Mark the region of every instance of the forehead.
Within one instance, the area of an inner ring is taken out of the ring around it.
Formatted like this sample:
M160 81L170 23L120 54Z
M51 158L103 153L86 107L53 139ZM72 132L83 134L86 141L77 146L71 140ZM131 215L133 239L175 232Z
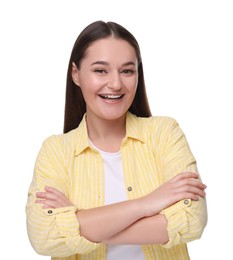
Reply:
M109 63L112 59L114 61L125 62L132 61L136 62L137 60L137 56L135 50L126 40L118 39L111 37L109 38L101 39L94 42L87 48L84 59L93 61L98 60L102 60L109 61Z

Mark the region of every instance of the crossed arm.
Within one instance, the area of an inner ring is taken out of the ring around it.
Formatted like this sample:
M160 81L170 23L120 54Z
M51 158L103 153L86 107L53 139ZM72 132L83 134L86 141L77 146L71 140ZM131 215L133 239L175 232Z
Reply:
M104 206L90 209L78 210L76 214L79 221L81 235L93 242L104 242L110 244L165 244L168 240L167 225L167 221L164 215L160 214L161 211L184 199L190 199L196 202L201 197L205 196L206 185L201 182L198 178L198 173L187 172L185 173L181 173L171 179L149 194L140 198ZM36 192L36 203L40 203L43 204L43 208L56 208L72 206L72 202L70 202L62 192L52 187L45 187L45 192Z

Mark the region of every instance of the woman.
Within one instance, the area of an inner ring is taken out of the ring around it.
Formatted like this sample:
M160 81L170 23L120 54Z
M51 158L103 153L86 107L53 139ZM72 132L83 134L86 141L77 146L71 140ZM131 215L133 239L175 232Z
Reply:
M183 133L175 120L167 117L152 117L146 95L141 57L138 44L132 34L116 23L97 21L86 27L76 40L70 59L67 77L64 134L50 137L44 142L36 161L34 177L29 192L27 207L27 223L29 237L32 245L39 254L52 256L54 260L91 259L189 259L186 243L192 240L200 238L206 224L207 216L205 198L205 185L201 182L197 172L196 163Z

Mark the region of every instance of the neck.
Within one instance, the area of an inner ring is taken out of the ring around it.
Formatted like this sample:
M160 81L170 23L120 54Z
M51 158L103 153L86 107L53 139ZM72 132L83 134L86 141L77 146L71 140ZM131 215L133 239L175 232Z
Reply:
M88 112L86 118L87 125L88 135L90 139L95 145L98 148L108 152L114 152L119 151L122 140L125 136L126 132L126 115L114 120L106 120L101 118L88 116Z

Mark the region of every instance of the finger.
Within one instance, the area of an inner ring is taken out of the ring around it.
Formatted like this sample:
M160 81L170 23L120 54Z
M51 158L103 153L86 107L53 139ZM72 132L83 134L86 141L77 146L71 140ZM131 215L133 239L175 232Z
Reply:
M39 204L43 204L47 202L45 200L41 200L37 199L36 198L35 203Z
M190 172L182 172L184 173L180 173L178 174L170 180L171 183L179 181L183 179L192 178L193 178L197 179L199 176L199 174L198 173Z
M62 192L52 187L46 186L45 187L45 192L38 192L36 193L36 197L42 200L37 200L37 203L41 203L45 205L44 206L48 207L57 208L61 207L72 206L73 205Z
M191 193L195 195L197 195L203 197L206 195L205 191L194 186L182 186L178 191L177 189L177 193Z
M57 189L52 187L46 186L45 187L45 191L55 194L60 197L66 196L65 195L65 194Z
M48 192L37 192L36 195L37 198L40 198L50 200L57 200L58 196L56 194Z
M73 205L68 198L68 196L64 193L59 190L52 187L50 187L46 186L45 189L52 192L55 196L56 195L59 200L62 204L64 206L71 206Z
M54 198L55 200L59 200L63 202L63 204L67 204L66 203L68 199L64 193L57 189L52 187L46 186L45 185L45 190L50 193L54 195Z
M201 180L190 178L186 179L183 179L174 183L174 186L178 188L178 187L187 186L187 185L189 186L193 186L203 190L207 188L207 186L200 181Z
M49 204L47 200L38 200L38 199L34 202L38 204L43 204L43 208L55 208L53 207L52 207L50 203Z
M45 187L45 192L37 192L36 195L37 197L49 199L58 199L56 198L60 197L64 198L66 196L63 193L56 189L52 187L46 186Z
M49 205L47 206L55 208L62 207L73 206L73 205L69 200L64 197L63 199L56 196L52 196L52 200L51 198L50 200L51 194L47 193L48 194L41 194L43 195L39 198L41 199L36 199L35 201L36 203L40 203L45 205Z
M55 200L59 201L61 206L67 206L72 205L64 193L57 189L52 187L46 186L45 185L45 190L51 193L51 194L55 194L54 195Z
M35 203L42 204L43 204L43 208L56 208L63 207L65 206L57 201L49 200L36 200Z
M186 199L190 199L196 201L200 200L199 199L199 196L193 193L187 192L179 192L181 193L176 193L178 194L174 195L174 199L176 202Z
M47 201L45 202L43 208L59 208L63 207L63 205L56 201L49 200L45 200Z

